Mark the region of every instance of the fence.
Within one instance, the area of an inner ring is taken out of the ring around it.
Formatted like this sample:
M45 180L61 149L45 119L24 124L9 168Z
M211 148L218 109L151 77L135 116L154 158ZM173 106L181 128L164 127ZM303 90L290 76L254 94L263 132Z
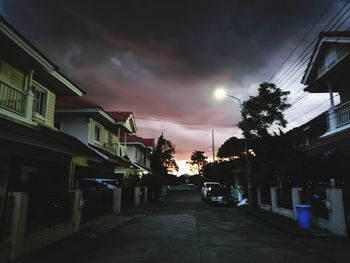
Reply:
M271 205L271 194L270 187L261 187L260 189L261 199L262 203L266 204Z
M26 234L29 234L35 231L35 230L60 224L71 220L73 211L73 198L74 198L72 193L66 192L67 193L51 194L42 195L33 193L29 195L28 212L27 217Z
M0 243L6 240L11 234L11 227L13 211L14 203L14 197L10 194L5 195L7 196L1 197L0 198Z
M292 201L291 188L286 188L280 189L279 187L276 191L277 199L277 206L280 207L288 209L292 209L293 207Z

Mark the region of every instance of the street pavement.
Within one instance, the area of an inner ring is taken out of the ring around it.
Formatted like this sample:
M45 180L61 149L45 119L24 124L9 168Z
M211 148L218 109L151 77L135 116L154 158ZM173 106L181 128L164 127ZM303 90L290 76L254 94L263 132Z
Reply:
M333 237L312 239L303 238L286 234L268 226L254 217L237 208L223 207L210 207L201 201L199 191L187 190L170 191L165 201L130 209L118 217L121 224L115 224L113 217L108 220L102 220L94 227L83 228L81 233L50 246L24 258L21 262L119 262L123 263L144 262L156 262L179 263L194 262L223 263L227 262L250 263L254 262L285 263L294 262L303 263L350 262L350 243L348 239L341 239Z

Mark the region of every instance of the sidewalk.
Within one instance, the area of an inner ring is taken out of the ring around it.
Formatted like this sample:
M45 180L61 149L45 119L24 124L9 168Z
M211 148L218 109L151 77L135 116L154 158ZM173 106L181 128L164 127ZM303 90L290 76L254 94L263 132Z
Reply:
M324 230L318 229L317 228L305 229L299 227L297 222L289 218L258 208L242 208L242 210L251 215L259 219L265 223L273 227L286 233L302 237L312 238L329 237L335 237L334 235Z

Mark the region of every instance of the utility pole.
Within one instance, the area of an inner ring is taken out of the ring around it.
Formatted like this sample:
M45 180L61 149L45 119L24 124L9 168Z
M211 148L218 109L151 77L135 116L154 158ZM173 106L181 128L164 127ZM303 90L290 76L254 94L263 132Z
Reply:
M212 150L213 158L213 162L215 162L215 151L214 136L214 130L212 130Z

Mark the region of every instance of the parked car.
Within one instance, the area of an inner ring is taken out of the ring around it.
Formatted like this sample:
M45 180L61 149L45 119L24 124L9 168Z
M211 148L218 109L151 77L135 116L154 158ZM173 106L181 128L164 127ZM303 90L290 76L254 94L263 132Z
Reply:
M213 186L208 189L206 200L209 204L214 205L214 204L219 205L230 205L234 203L231 195L229 189L225 188L227 187L216 186L218 185L214 186Z
M221 184L218 182L205 182L203 183L202 192L202 199L206 200L205 199L207 198L207 194L209 190L213 187L221 187Z

